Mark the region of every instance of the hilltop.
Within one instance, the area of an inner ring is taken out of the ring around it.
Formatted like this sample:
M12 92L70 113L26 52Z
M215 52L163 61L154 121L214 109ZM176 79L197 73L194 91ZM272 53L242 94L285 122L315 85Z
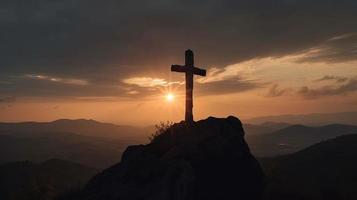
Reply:
M87 185L80 195L81 199L92 200L136 199L161 200L167 199L188 200L193 199L197 200L224 199L242 199L251 200L260 199L263 189L263 173L257 161L251 154L248 146L244 140L244 132L240 120L234 117L222 119L210 117L210 118L189 124L182 122L173 125L153 140L150 144L144 145L129 146L123 155L121 162L95 176Z

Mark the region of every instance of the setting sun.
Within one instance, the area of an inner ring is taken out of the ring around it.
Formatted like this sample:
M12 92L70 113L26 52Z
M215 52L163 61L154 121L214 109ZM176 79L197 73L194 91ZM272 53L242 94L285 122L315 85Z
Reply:
M172 93L168 93L166 96L166 100L169 102L172 102L173 101L175 97Z

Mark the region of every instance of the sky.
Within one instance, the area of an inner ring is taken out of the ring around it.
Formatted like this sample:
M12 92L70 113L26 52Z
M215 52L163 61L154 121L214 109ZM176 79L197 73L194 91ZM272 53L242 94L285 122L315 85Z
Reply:
M184 74L171 72L171 64L184 64L184 51L191 48L195 54L195 65L207 70L207 77L195 77L194 100L194 118L201 119L210 116L224 117L234 115L244 119L268 115L321 113L357 111L357 1L353 0L165 0L148 1L144 0L33 0L2 0L0 7L0 121L47 121L63 118L83 118L122 124L145 125L166 121L181 121L184 117ZM171 100L166 99L168 92L174 96Z

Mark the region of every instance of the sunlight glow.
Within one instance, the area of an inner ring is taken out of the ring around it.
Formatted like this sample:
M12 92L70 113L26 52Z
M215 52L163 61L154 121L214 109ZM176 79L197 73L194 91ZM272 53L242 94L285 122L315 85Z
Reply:
M175 97L172 93L168 93L166 96L166 100L169 102L172 102L173 101Z

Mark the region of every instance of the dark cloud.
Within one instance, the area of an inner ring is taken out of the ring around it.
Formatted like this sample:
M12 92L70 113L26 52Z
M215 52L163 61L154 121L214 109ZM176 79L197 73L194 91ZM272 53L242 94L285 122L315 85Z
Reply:
M0 96L0 103L12 103L16 101L16 97L12 96Z
M306 86L303 87L297 92L301 95L306 98L316 98L326 96L345 95L357 91L357 78L352 78L340 85L334 86L336 85L330 85L315 89L312 89Z
M211 95L235 93L242 92L259 88L263 87L267 84L261 83L257 81L245 80L238 77L228 79L219 81L204 83L197 83L195 87L196 87L195 92L199 95Z
M351 34L347 34L334 37L328 40L324 43L318 46L314 47L315 52L311 53L307 56L299 60L301 62L327 62L332 63L348 61L356 60L357 58L357 33L353 33Z
M20 76L18 77L14 77L11 84L7 84L6 86L0 87L0 95L3 94L16 96L20 98L25 96L28 97L34 96L37 97L65 97L100 96L110 96L114 94L120 95L125 93L124 88L118 85L106 84L98 84L94 85L88 84L89 85L75 84L65 83L56 81L52 81L48 79L39 79L29 78L25 76Z
M45 94L74 96L89 95L97 96L104 95L122 95L126 92L120 82L124 78L135 76L147 76L155 71L155 76L162 77L173 63L182 63L184 49L191 48L195 50L198 66L219 67L257 57L280 56L303 51L319 46L323 51L303 61L340 61L356 59L355 45L357 40L356 36L335 38L339 36L357 32L357 2L353 0L226 0L217 1L213 0L202 1L196 0L166 0L150 1L128 0L75 0L71 1L55 0L38 0L34 1L16 0L2 0L0 4L0 72L3 81L10 77L28 74L42 74L52 77L74 78L89 81L89 85L83 86L55 83L41 84L36 80L23 80L13 81L13 85L0 89L0 93L15 93L20 95L41 95ZM235 80L225 83L211 83L212 91L237 91ZM251 83L243 83L241 88L254 88ZM220 86L227 86L231 88L213 89Z

